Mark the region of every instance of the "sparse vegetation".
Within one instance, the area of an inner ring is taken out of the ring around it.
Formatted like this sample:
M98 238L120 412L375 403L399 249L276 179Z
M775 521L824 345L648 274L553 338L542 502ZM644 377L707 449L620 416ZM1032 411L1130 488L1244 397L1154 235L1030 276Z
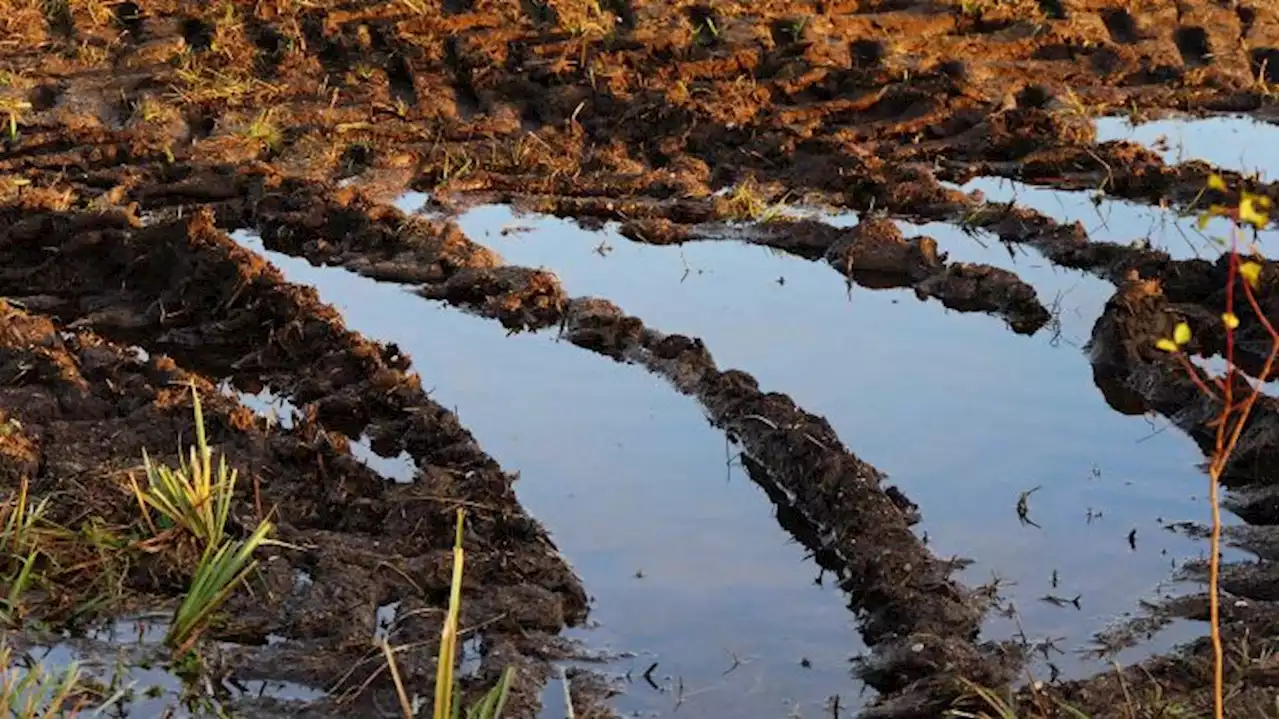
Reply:
M1059 700L1046 697L1033 692L1033 701L1038 707L1031 713L1021 712L1012 693L1002 696L992 689L984 687L964 679L960 679L967 693L958 701L966 703L976 699L983 705L977 709L952 709L947 712L947 716L957 719L1046 719L1060 715L1066 719L1091 719L1084 712Z
M730 189L724 197L724 214L730 219L742 222L755 222L766 223L778 221L785 218L788 213L788 208L784 201L770 202L766 199L757 183L752 179L746 179Z
M7 643L0 642L0 716L16 719L47 719L75 717L85 708L84 704L76 695L81 676L79 665L73 663L56 673L52 673L38 663L18 667L11 649Z
M453 553L453 566L448 609L441 631L441 638L438 656L432 715L434 719L451 719L464 715L454 672L457 661L459 641L459 619L462 603L461 593L465 559L465 555L462 544L465 510L458 509L456 531ZM514 675L514 668L506 667L498 683L464 713L467 719L501 719ZM394 650L384 640L381 647L389 671L394 682L404 719L412 719L417 716L419 701L416 695L411 697L401 678L397 667Z
M146 488L130 480L145 521L157 538L173 537L175 532L195 540L201 545L201 553L190 587L176 613L165 642L180 654L184 653L202 633L216 610L255 567L253 553L267 542L273 525L264 519L245 541L233 541L226 538L226 525L231 510L238 473L229 467L225 455L219 457L215 472L211 449L208 445L199 395L193 383L191 390L197 440L176 470L156 463L144 452L144 464L147 480ZM152 521L148 507L158 511L167 527L159 527Z
M32 109L32 105L28 102L19 100L0 98L0 113L5 115L8 135L11 140L16 140L18 136L19 126L22 117L22 113Z
M44 499L33 506L28 495L28 483L24 478L17 493L0 506L0 519L3 523L3 529L0 535L0 565L3 569L3 584L6 588L5 596L0 599L0 623L15 625L19 614L21 597L31 585L35 563L40 551L37 533L41 531L48 500Z
M265 148L272 151L278 150L283 142L283 133L276 123L272 121L273 110L266 110L258 115L246 128L245 135L248 139L259 143Z

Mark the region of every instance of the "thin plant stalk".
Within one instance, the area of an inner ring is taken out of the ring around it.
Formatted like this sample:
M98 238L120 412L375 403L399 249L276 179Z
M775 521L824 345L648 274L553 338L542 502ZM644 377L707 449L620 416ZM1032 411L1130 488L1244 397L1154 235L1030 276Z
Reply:
M0 660L4 667L0 670L0 716L10 716L25 719L51 719L55 717L75 717L79 710L79 706L67 707L67 703L81 676L79 664L74 662L61 671L58 678L47 673L40 664L34 665L24 671L16 669L11 650L6 646L0 646Z
M1266 200L1242 191L1239 207L1232 211L1213 207L1205 216L1222 215L1232 217L1236 222L1232 229L1228 251L1228 265L1224 320L1231 319L1226 325L1225 357L1227 364L1226 374L1221 386L1222 409L1215 421L1215 443L1208 470L1210 480L1209 497L1211 516L1209 571L1209 608L1210 638L1213 655L1213 683L1214 719L1225 719L1224 657L1220 626L1220 556L1222 524L1219 496L1219 485L1227 464L1234 451L1255 403L1262 391L1261 385L1256 385L1238 407L1234 400L1234 376L1240 371L1235 362L1235 330L1238 323L1234 313L1237 277L1242 277L1239 247L1239 223L1266 224L1267 218L1258 213L1258 208L1267 208ZM1280 352L1280 336L1253 296L1251 282L1256 282L1256 271L1252 277L1244 276L1243 291L1263 328L1271 338L1272 345L1259 377L1269 377ZM1198 374L1185 357L1181 357L1184 366L1198 388L1212 400L1216 397L1199 379ZM1210 178L1209 185L1225 189L1222 179L1216 176Z
M465 511L458 509L455 535L454 560L451 581L449 606L441 632L441 641L437 659L437 667L432 719L493 719L501 719L515 675L514 667L506 667L497 683L464 713L458 696L454 668L457 654L458 628L461 606L461 594L464 566L463 534ZM395 657L395 652L385 640L377 642L395 687L403 719L412 719L417 714L417 696L411 699L403 683Z
M458 625L461 603L461 592L465 558L462 541L465 510L458 508L457 513L457 524L455 536L454 557L449 606L441 635L441 645L439 650L433 715L434 719L451 719L454 705L453 689Z
M380 642L380 647L384 655L386 663L394 684L402 713L404 719L414 719L415 715L413 705L409 698L398 669L397 663L394 657L393 651L387 642L384 640Z

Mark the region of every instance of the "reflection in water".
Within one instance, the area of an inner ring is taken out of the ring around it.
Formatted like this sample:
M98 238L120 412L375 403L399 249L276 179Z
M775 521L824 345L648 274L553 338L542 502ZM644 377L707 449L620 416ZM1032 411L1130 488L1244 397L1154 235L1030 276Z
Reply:
M193 688L166 666L170 651L161 645L171 617L164 614L120 618L84 637L63 639L45 646L26 647L24 654L42 673L60 675L74 665L78 668L82 684L91 680L107 690L95 706L94 715L141 717L178 716L225 716L229 708L234 715L266 716L256 701L265 700L282 716L293 705L314 702L327 696L324 691L293 682L276 680L219 678L218 701L209 696L212 686ZM21 660L6 669L13 673L5 678L19 685L32 669ZM194 696L201 706L193 707L190 702ZM230 702L226 705L219 704L224 699Z
M1126 244L1142 242L1167 252L1176 259L1216 259L1224 250L1224 239L1231 237L1232 223L1224 218L1213 218L1202 229L1196 215L1179 215L1160 208L1117 199L1104 198L1091 191L1061 191L1001 178L984 177L975 179L957 188L965 192L980 190L987 201L999 203L1016 202L1063 223L1081 222L1091 240ZM1266 257L1277 258L1277 230L1273 227L1263 231L1243 230L1241 240L1256 242Z
M1280 135L1275 124L1240 116L1219 116L1215 117L1184 119L1180 118L1160 120L1133 125L1124 117L1103 117L1096 121L1096 141L1126 140L1139 143L1159 153L1166 163L1173 164L1191 160L1203 160L1215 166L1248 174L1257 172L1264 181L1274 181L1280 178L1277 165L1280 161Z
M850 679L848 659L862 647L840 591L814 583L821 570L770 517L770 503L747 477L723 434L711 427L694 402L638 368L613 363L542 333L507 336L503 327L424 300L397 286L376 282L339 269L313 267L304 261L264 252L290 281L316 285L322 299L340 309L348 326L376 340L394 341L409 354L433 397L456 410L484 448L509 470L519 471L518 495L526 508L544 522L593 595L592 628L569 632L592 647L621 655L599 669L635 679L618 706L625 711L670 713L683 689L680 716L766 718L785 716L792 706L805 715L820 715L829 695L840 693L842 707L858 707L860 686ZM234 236L253 250L263 252L259 239L240 232ZM639 677L655 661L654 689Z
M992 616L988 636L1011 637L1019 623L1031 638L1061 637L1067 655L1052 659L1069 676L1105 669L1105 665L1072 652L1113 619L1135 609L1139 597L1151 597L1169 577L1174 560L1200 554L1201 544L1159 530L1158 518L1203 516L1203 482L1195 444L1160 420L1116 414L1093 384L1090 363L1070 342L1082 344L1114 286L1081 273L1056 269L1032 254L1012 261L1004 248L944 227L927 227L943 249L971 262L1002 259L1041 290L1060 293L1061 335L1046 330L1030 338L1016 337L998 318L951 313L906 291L847 290L843 278L827 266L732 242L704 242L669 248L637 245L611 232L591 233L562 220L518 218L536 230L507 238L494 230L514 220L504 207L477 207L461 219L467 234L499 251L512 264L553 267L572 294L607 296L654 328L704 338L721 368L736 367L754 373L763 388L788 392L802 407L827 417L853 451L882 470L922 508L921 529L939 556L963 555L977 560L964 577L974 586L1000 576L1018 610L1017 618ZM1014 507L1021 492L1038 486L1029 508L1040 529L1019 523ZM1197 627L1187 625L1165 633L1147 651L1187 637ZM1050 594L1082 595L1080 610L1040 600ZM1125 539L1134 528L1141 538L1133 550Z

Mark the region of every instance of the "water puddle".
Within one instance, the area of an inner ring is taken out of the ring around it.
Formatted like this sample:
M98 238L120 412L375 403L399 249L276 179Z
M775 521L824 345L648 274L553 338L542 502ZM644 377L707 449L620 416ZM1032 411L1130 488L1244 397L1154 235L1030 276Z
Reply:
M1167 252L1176 259L1200 258L1214 260L1222 254L1231 235L1233 224L1225 218L1212 218L1202 228L1198 216L1180 215L1168 209L1118 199L1106 198L1089 191L1066 191L1031 185L1003 178L981 177L956 187L963 192L981 191L987 201L999 203L1013 202L1037 211L1061 223L1081 222L1091 240L1125 244L1142 243ZM1280 255L1280 236L1274 226L1265 230L1239 229L1241 247L1254 242L1264 255L1273 259Z
M229 381L225 380L218 385L219 392L225 396L233 397L239 400L241 404L267 420L269 425L289 429L293 427L295 414L298 409L288 400L273 393L268 389L263 389L256 393L243 392L235 389Z
M679 704L681 716L774 718L794 708L808 715L821 715L830 694L842 694L841 706L857 707L860 686L849 678L849 658L863 649L841 592L815 583L820 569L773 519L771 504L737 464L723 434L711 428L695 403L641 369L611 362L543 333L509 336L502 326L419 298L404 288L264 251L290 281L317 286L322 299L340 309L348 326L374 339L395 342L407 352L435 398L458 411L461 421L505 468L521 473L517 488L523 505L546 525L593 595L592 626L568 634L613 660L590 668L633 680L617 705L623 713L668 714ZM245 232L232 235L252 250L263 253L261 241ZM514 219L508 214L489 228L495 236ZM533 239L527 233L507 233L510 245ZM537 246L546 245L545 226L538 222Z
M1122 244L1148 243L1178 259L1202 258L1212 260L1222 255L1234 225L1226 218L1214 218L1201 228L1198 216L1179 214L1167 208L1103 196L1098 191L1065 191L997 177L981 177L954 188L966 192L981 191L986 200L997 203L1015 202L1064 223L1081 222L1092 240ZM1274 181L1280 174L1280 132L1272 125L1241 117L1218 117L1199 119L1169 119L1133 126L1124 118L1108 117L1097 120L1098 142L1129 139L1160 153L1168 164L1199 158L1219 167L1247 174L1256 173L1265 181ZM1261 232L1243 228L1239 237L1242 243L1254 242L1264 255L1273 259L1280 257L1280 235L1274 225Z
M76 670L81 682L92 681L102 689L103 695L95 706L95 715L142 717L161 716L173 717L224 716L226 707L208 696L209 687L199 687L194 693L191 686L167 667L168 650L161 647L171 615L157 614L119 618L80 637L71 637L45 645L29 646L14 654L11 665L5 668L8 682L21 682L28 672L36 671L56 682L69 671ZM327 696L324 691L294 682L258 679L237 680L221 679L220 693L232 704L266 699L286 704L315 702Z
M235 389L229 381L223 381L219 386L220 393L237 399L246 407L265 419L268 425L289 429L293 427L295 413L299 411L292 403L264 388L256 393L243 392ZM408 453L403 451L393 457L384 457L376 453L369 438L363 437L350 443L351 455L384 477L400 483L412 482L417 470L412 458Z
M1175 164L1192 160L1203 160L1219 167L1235 170L1245 174L1256 173L1266 182L1278 179L1277 160L1280 155L1280 135L1275 124L1241 116L1217 116L1204 118L1170 118L1132 125L1126 117L1102 117L1095 122L1097 142L1127 140L1141 144L1159 153L1167 164Z
M956 554L977 559L964 578L974 585L998 579L1017 614L992 616L987 635L1006 638L1023 632L1034 641L1053 638L1065 654L1050 657L1064 676L1081 676L1108 666L1075 650L1086 648L1094 632L1137 610L1138 600L1186 590L1168 583L1176 564L1203 553L1203 544L1161 530L1161 520L1177 517L1207 518L1205 476L1196 468L1201 458L1193 443L1163 420L1117 414L1094 386L1088 361L1074 346L1087 338L1098 311L1115 288L1094 278L1055 269L1036 255L1015 259L1014 268L1041 290L1054 281L1063 291L1060 335L1047 330L1028 338L1012 334L997 317L949 312L936 303L920 303L911 291L848 289L842 277L827 266L724 240L661 248L633 243L612 232L590 233L567 221L521 215L518 222L536 229L511 238L495 230L514 220L506 207L477 207L460 220L468 235L494 248L513 264L553 268L573 294L607 296L654 328L698 336L707 342L720 366L748 370L767 388L787 392L803 407L826 416L855 453L885 471L923 510L920 532L941 557ZM938 238L943 249L965 246L956 259L982 261L1010 255L999 243L982 244L945 225L918 228ZM1139 651L1144 654L1194 636L1201 628L1187 622L1172 626ZM1032 524L1021 522L1015 507L1025 491ZM661 446L667 455L684 449L681 444Z
M401 603L398 601L378 606L375 612L375 641L382 642L386 642L395 625L397 612Z
M920 224L898 221L897 225L906 238L922 235L936 239L940 251L947 253L947 261L984 264L1012 271L1035 288L1037 295L1053 316L1043 331L1053 344L1062 343L1081 349L1090 337L1095 321L1116 289L1112 284L1086 272L1056 266L1033 248L1002 242L997 236L982 230L967 231L949 223L935 222Z
M418 469L411 456L406 451L402 451L395 457L385 457L378 454L372 449L372 441L366 437L351 442L349 446L352 455L382 476L398 483L407 483L413 481Z
M1103 198L1092 192L1059 190L1029 185L1008 179L984 177L973 180L957 188L965 192L980 190L988 201L1000 203L1011 201L1040 212L1062 223L1081 222L1092 240L1125 244L1142 243L1166 251L1175 259L1200 258L1214 261L1224 252L1234 225L1225 218L1212 218L1202 228L1198 216L1180 215L1168 209L1116 199ZM1242 249L1254 244L1267 258L1280 258L1280 235L1274 225L1264 230L1239 228L1238 241Z

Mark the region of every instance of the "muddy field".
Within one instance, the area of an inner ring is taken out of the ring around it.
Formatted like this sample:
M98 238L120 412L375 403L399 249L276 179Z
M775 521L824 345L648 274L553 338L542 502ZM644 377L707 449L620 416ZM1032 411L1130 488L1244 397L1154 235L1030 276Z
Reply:
M1277 7L1266 2L1069 0L654 2L647 0L400 0L396 2L0 0L0 497L49 498L49 522L70 532L43 553L34 589L6 606L8 645L17 652L77 641L112 619L171 610L192 579L189 556L147 548L129 483L144 453L166 454L193 435L190 383L201 392L210 439L246 477L232 515L236 533L270 515L280 538L198 647L203 665L179 692L196 715L198 698L241 716L395 716L396 690L373 636L402 647L400 678L428 697L450 582L455 510L465 507L464 690L473 696L516 666L509 716L537 716L553 696L575 716L611 716L633 690L565 631L592 623L594 592L551 539L568 529L535 521L517 497L519 466L501 466L435 391L421 352L460 353L459 338L440 330L413 353L352 331L339 308L265 259L265 251L412 289L413 300L517 333L548 332L593 361L634 365L702 412L776 513L776 523L836 585L862 643L834 649L855 662L825 716L938 717L950 710L989 711L972 687L1014 688L1022 717L1066 716L1064 705L1097 717L1205 716L1212 704L1205 586L1160 602L1133 596L1134 618L1110 636L1123 645L1174 619L1193 621L1195 639L1093 676L1043 676L1051 652L1022 635L989 631L1003 591L959 577L967 561L929 544L930 515L861 455L876 450L752 375L751 361L721 366L710 341L631 313L608 296L581 296L550 267L513 265L459 219L480 204L557 217L668 253L699 244L757 245L836 276L853 295L906 290L927 312L973 314L1023 338L1062 333L1060 300L1005 265L956 261L949 237L982 234L1007 251L1114 287L1087 324L1085 364L1110 413L1151 417L1210 458L1225 393L1240 399L1263 385L1221 476L1231 519L1221 601L1229 716L1269 716L1276 699L1276 379L1277 271L1274 220L1264 221L1256 276L1243 278L1221 249L1190 258L1134 237L1099 239L1087 225L964 187L989 177L1177 216L1279 200L1276 178L1167 155L1136 142L1098 139L1098 117L1238 114L1276 123ZM663 689L672 713L685 703L685 684L641 661L624 679ZM860 345L895 341L871 327L831 325L823 332L845 337L854 375ZM1185 321L1193 337L1180 356L1156 348ZM289 404L283 420L245 400L264 392ZM1180 555L1169 570L1196 581L1206 563ZM1211 367L1230 350L1240 371L1215 384ZM1006 498L1027 522L1036 490ZM113 687L84 686L84 706L101 705ZM512 427L548 421L511 405ZM244 691L254 681L319 691ZM0 544L6 585L20 559ZM426 202L416 213L396 206L412 190ZM1229 334L1220 315L1231 300L1240 324ZM407 476L393 476L378 459L411 463ZM945 437L905 437L924 454ZM566 436L553 451L590 454ZM1206 529L1198 520L1181 527L1199 543ZM411 306L396 323L426 323ZM140 698L131 715L160 715ZM711 702L703 716L737 715ZM924 395L950 391L921 378Z

